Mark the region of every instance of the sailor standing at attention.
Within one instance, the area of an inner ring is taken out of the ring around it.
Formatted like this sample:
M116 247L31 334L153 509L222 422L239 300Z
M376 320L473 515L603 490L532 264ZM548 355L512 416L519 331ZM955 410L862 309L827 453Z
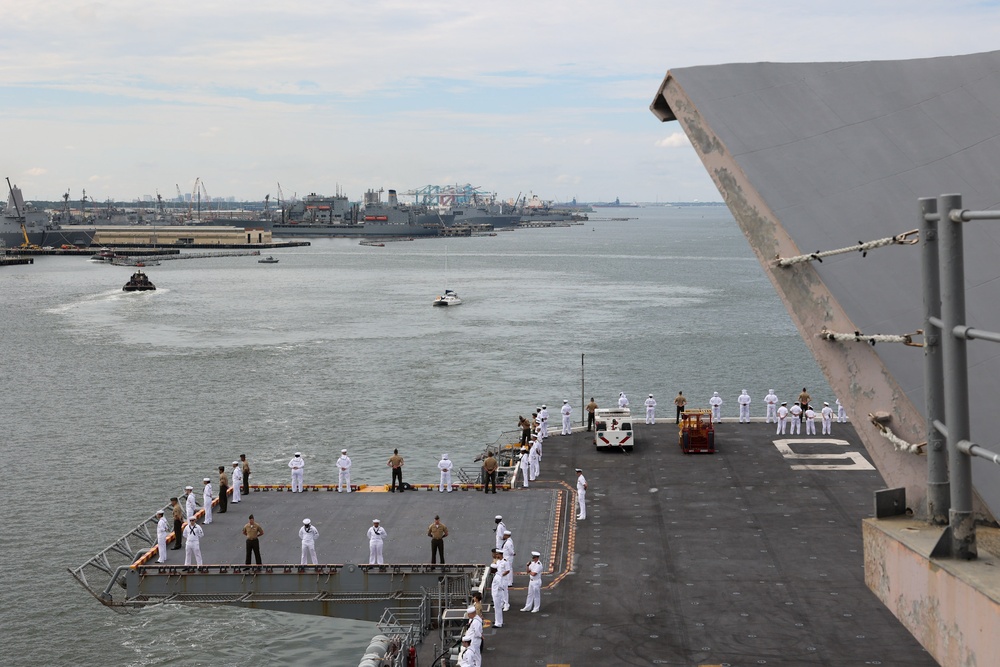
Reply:
M824 402L821 412L822 420L822 434L832 434L831 426L833 410L830 407L828 402Z
M158 556L157 563L166 563L167 536L170 531L167 520L164 515L163 509L156 511L157 523L157 540Z
M235 461L231 464L233 465L232 476L232 498L231 502L234 504L241 502L241 497L243 482L244 481L243 472L238 461Z
M505 559L501 559L491 564L490 567L494 574L491 583L491 592L494 610L495 614L494 627L499 628L503 627L503 606L508 603L507 597L508 593L508 588L506 582L506 578L509 574L510 567Z
M561 407L562 421L562 428L561 435L572 435L571 418L572 407L569 404L568 400L564 399L562 409Z
M646 412L646 417L645 424L655 424L655 412L656 402L652 394L649 394L645 402Z
M220 490L219 497L219 508L218 513L226 513L227 509L228 499L229 480L224 466L219 466L219 486Z
M739 423L750 423L750 404L752 399L744 388L738 398L739 410Z
M594 429L595 417L595 412L598 407L593 397L592 397L589 403L587 404L585 409L587 413L587 431L589 432Z
M629 404L628 398L624 392L620 392L618 403L619 408L628 408Z
M524 489L529 487L529 477L531 470L529 452L528 447L522 447L520 451L519 462L519 469L522 475Z
M240 454L241 468L242 473L243 487L241 490L241 495L248 495L249 488L249 479L251 472L249 464L245 454Z
M451 471L453 467L453 462L449 460L448 454L444 453L438 464L438 467L440 471L439 492L444 492L446 489L448 493L452 493L452 488Z
M404 464L404 460L398 453L398 449L394 449L393 455L387 461L387 466L391 468L391 486L390 491L394 493L398 482L400 494L404 491L402 476L402 468Z
M806 427L805 432L807 435L811 434L816 436L815 425L815 421L816 413L811 407L807 407L805 411L805 425Z
M341 454L336 463L338 467L338 492L351 492L351 473L352 461L347 455L347 448L341 450Z
M289 461L288 465L291 469L291 493L302 492L304 472L304 461L300 452L296 452L293 458Z
M502 515L496 515L495 518L496 527L495 532L495 544L496 550L501 550L504 542L504 534L507 529L503 521Z
M197 501L193 490L193 486L185 486L185 492L186 501L185 505L186 513L186 519L187 519L192 521L197 511Z
M183 532L185 540L185 566L193 565L192 560L200 567L203 563L200 548L200 539L204 534L202 527L198 525L194 517L190 517L188 523Z
M173 531L175 539L174 543L173 550L180 550L182 546L183 516L183 511L177 497L171 497L170 500L172 511Z
M846 423L847 419L846 411L839 398L836 399L837 413L837 419L838 423Z
M378 519L374 519L371 527L367 530L367 535L369 539L369 547L370 551L369 564L383 564L383 541L387 534L384 528L380 528L380 523Z
M539 424L539 435L540 439L548 438L548 424L549 414L547 410L547 406L543 404L538 414Z
M308 555L313 565L318 564L318 561L315 548L315 540L319 535L318 530L311 525L310 519L307 518L302 521L303 525L299 531L299 536L301 540L301 555L300 564L305 565L309 563Z
M427 535L431 538L432 560L432 564L437 564L437 555L440 554L440 564L445 565L444 544L444 538L448 536L448 529L446 525L441 523L439 515L435 515L433 523L429 525Z
M810 403L811 397L806 388L804 387L798 398L798 402L803 412L808 408ZM805 418L804 416L800 416L800 420Z
M540 609L540 601L541 579L542 565L540 561L540 553L536 551L531 551L532 560L525 566L529 577L526 605L520 611L529 611L536 614Z
M777 422L777 404L778 400L776 395L774 393L773 389L769 389L767 394L764 399L766 406L766 414L765 423Z
M470 637L470 645L465 654L465 661L472 667L481 667L481 651L483 632L483 622L474 605L467 608L467 616L469 619L469 629L465 636Z
M786 402L782 402L776 412L777 425L776 434L784 435L786 430L787 423L787 419L789 412Z
M511 531L508 529L504 531L504 542L501 549L504 559L510 564L514 562L514 557L516 554L514 544L511 535ZM508 586L513 583L513 566L510 565L510 570L506 578ZM505 601L504 607L504 611L509 610L509 602Z
M576 467L575 471L577 475L577 499L579 510L577 517L578 520L582 520L586 519L586 493L588 488L586 478L584 477L582 469Z
M540 474L539 465L539 454L540 440L536 439L533 439L528 455L529 471L529 477L530 481L535 481Z
M794 403L792 407L789 409L790 429L790 434L800 434L803 411L799 403Z
M721 406L723 402L718 392L714 392L712 397L709 401L712 412L712 420L717 423L721 421Z
M678 424L682 414L686 405L686 399L683 395L682 391L679 391L677 397L673 400L676 407L676 419L675 423Z
M210 478L207 477L202 480L205 485L203 493L204 520L204 524L207 525L212 523L212 513L213 489L210 482Z

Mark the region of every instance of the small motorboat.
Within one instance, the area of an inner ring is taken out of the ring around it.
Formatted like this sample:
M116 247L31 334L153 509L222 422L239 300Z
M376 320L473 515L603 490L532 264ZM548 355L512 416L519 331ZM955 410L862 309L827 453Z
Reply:
M147 275L141 271L136 271L131 277L129 281L124 285L122 289L127 292L142 291L149 291L156 290L156 287L149 280Z
M432 305L436 307L454 306L459 305L463 302L454 291L446 289L443 295L439 296L433 301Z
M258 260L258 263L263 263L267 264L278 263L280 260L269 255L265 257Z

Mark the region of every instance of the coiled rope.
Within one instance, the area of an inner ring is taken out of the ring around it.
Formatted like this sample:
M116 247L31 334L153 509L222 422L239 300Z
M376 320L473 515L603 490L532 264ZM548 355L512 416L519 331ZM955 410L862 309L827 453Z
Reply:
M919 230L914 229L895 236L879 239L863 243L859 241L856 245L837 249L800 255L787 258L776 257L775 262L776 266L786 268L797 264L814 261L822 262L823 258L831 256L853 252L861 252L863 257L867 256L867 251L877 248L893 245L912 245L919 242L919 238L910 238L919 234Z
M904 440L895 434L889 427L882 423L883 418L870 413L869 418L871 422L879 431L884 437L892 443L895 450L918 455L923 454L923 450L926 446L926 442L914 444Z
M831 332L824 328L817 334L819 338L826 340L838 342L865 342L874 346L878 342L887 343L902 343L905 345L916 347L923 347L923 343L913 342L913 337L923 335L923 330L919 329L913 333L900 335L882 334L864 334L858 331L851 333L847 333Z

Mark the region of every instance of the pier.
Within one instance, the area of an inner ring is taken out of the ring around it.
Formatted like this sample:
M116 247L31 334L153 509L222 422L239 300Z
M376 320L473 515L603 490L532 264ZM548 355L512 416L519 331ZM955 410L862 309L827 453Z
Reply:
M595 452L591 435L578 427L571 437L552 436L545 442L540 479L530 487L485 495L473 483L441 495L433 483L403 495L386 493L385 480L357 480L359 493L338 494L322 479L299 495L283 486L257 488L206 527L202 545L206 567L185 574L182 551L169 551L167 565L157 565L142 553L151 525L147 520L105 553L99 567L84 565L72 572L107 604L133 606L162 602L229 604L380 620L379 629L425 636L418 649L421 664L429 665L435 650L454 642L456 629L445 620L464 604L461 593L481 585L481 572L494 542L492 516L502 513L516 543L515 582L503 629L492 628L492 614L486 613L485 654L496 664L703 664L823 665L837 663L931 665L935 662L865 586L861 520L874 514L873 492L885 486L850 424L834 424L833 436L775 436L773 424L718 423L715 455L684 455L671 417L654 425L635 424L635 452ZM541 612L529 615L518 611L525 598L525 565L531 550L541 551L544 570ZM241 529L251 511L264 527L263 566L245 567ZM322 566L300 566L297 530L307 516L321 533L316 547ZM429 566L430 544L425 531L437 513L450 530L444 545L449 566ZM375 517L386 527L385 566L368 566L365 532ZM589 484L587 520L575 521L575 467L582 468ZM107 554L139 553L140 559L119 557L119 581L97 593L116 563ZM421 599L413 590L437 581L436 591Z
M29 257L24 257L16 255L0 255L0 266L5 266L22 265L33 264L34 262L33 258Z

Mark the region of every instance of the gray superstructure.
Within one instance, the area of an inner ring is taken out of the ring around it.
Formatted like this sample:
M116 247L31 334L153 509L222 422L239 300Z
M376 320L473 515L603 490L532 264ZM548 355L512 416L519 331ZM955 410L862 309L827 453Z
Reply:
M274 236L343 236L347 237L378 236L409 237L438 235L442 228L454 221L454 214L434 211L425 206L399 204L395 190L388 190L388 202L381 202L381 190L370 190L366 192L362 207L350 202L347 197L339 193L331 197L311 194L302 201L290 207L280 222L274 222L271 227Z
M29 202L25 202L20 188L16 185L9 185L7 202L0 216L0 246L11 248L20 246L25 243L25 234L29 245L58 247L64 244L71 244L81 247L89 247L93 238L93 230L82 228L64 227L51 223L46 212L37 208Z

